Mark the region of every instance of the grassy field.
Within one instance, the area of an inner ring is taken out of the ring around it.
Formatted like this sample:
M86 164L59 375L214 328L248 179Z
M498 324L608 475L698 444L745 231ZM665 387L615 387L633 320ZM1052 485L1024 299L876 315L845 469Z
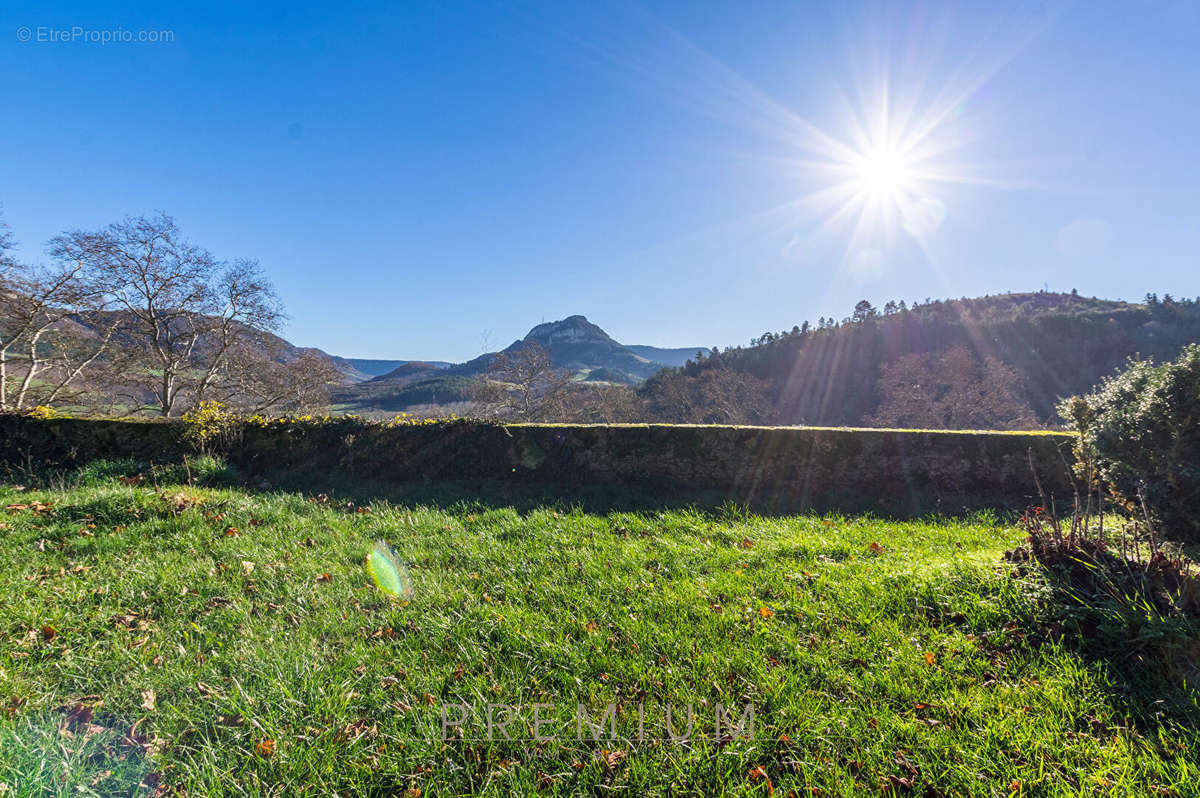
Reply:
M788 795L1200 795L1200 710L1194 693L1118 652L1106 658L1048 630L1062 608L1037 573L1014 577L1000 557L1020 533L990 517L916 522L813 516L767 518L726 511L587 512L559 506L515 509L495 501L364 502L272 490L185 485L182 470L136 479L133 464L96 463L47 490L1 484L0 552L0 795L115 795L184 792L189 795L723 794ZM388 539L411 570L416 593L407 604L384 597L368 580L362 560L377 539ZM717 704L738 720L753 705L753 730L717 735ZM579 703L593 722L614 704L617 739L578 724ZM191 476L218 486L219 465L198 463ZM467 723L443 733L442 714L456 720L464 703L475 708ZM503 707L494 708L490 741L487 705L520 705L511 724ZM664 724L667 704L673 708L675 742Z

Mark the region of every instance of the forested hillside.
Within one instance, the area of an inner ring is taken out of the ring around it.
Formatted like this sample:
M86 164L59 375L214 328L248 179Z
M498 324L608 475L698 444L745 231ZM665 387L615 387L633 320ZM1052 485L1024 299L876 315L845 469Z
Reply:
M1148 295L1142 304L1109 301L1068 294L1041 292L933 302L911 306L890 302L881 310L861 301L851 316L840 321L824 319L777 334L768 332L745 347L727 349L651 378L641 391L653 418L670 421L725 421L734 413L737 421L789 424L860 425L943 428L1017 428L1058 424L1053 406L1059 397L1083 393L1134 355L1162 360L1174 357L1183 345L1200 340L1200 301Z

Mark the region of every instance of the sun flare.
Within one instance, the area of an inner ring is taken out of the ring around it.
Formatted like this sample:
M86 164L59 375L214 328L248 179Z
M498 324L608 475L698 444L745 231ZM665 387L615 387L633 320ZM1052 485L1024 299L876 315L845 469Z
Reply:
M911 163L901 152L887 148L877 148L862 154L861 160L857 165L857 172L863 186L872 194L887 198L895 199L905 194L911 194L915 187Z

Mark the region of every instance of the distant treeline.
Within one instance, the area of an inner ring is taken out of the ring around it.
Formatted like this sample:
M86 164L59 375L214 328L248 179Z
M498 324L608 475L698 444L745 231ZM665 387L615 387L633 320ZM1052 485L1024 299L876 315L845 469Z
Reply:
M1200 341L1200 301L1148 294L1143 304L1115 302L1069 294L1038 292L914 304L890 302L881 310L862 300L851 316L840 321L825 318L751 340L750 346L717 351L649 379L640 391L650 419L665 421L731 421L750 423L887 426L933 428L1021 428L1058 425L1054 407L1058 398L1084 393L1135 355L1160 360L1174 358L1185 344Z

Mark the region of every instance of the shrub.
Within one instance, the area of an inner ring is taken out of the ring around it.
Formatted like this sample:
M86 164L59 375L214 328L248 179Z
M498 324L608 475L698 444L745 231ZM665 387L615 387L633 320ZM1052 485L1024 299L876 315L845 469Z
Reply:
M1131 361L1127 370L1104 381L1093 393L1061 402L1059 412L1070 421L1079 435L1077 447L1078 464L1092 476L1110 485L1115 498L1131 513L1140 514L1145 508L1166 537L1189 542L1200 541L1200 343L1186 346L1177 360L1158 366L1149 361Z
M185 436L189 443L200 453L209 454L222 449L228 444L236 432L238 419L236 414L229 412L223 403L213 401L201 401L198 406L183 415L182 419L185 423Z

